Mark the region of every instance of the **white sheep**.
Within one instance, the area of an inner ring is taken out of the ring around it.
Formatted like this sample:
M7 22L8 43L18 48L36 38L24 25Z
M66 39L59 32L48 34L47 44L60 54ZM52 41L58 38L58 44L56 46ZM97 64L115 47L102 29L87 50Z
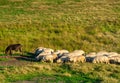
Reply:
M48 55L48 53L47 53L43 52L41 53L37 56L34 58L38 61L43 59L43 56Z
M50 48L47 48L42 51L49 54L51 54L55 51L54 50Z
M39 56L38 54L35 58L37 61L42 59L43 57L43 56L52 54L54 51L54 50L49 48L45 48L45 50L44 48L40 54L39 52Z
M67 54L69 57L74 56L80 56L85 55L85 52L82 50L76 50L72 52Z
M59 58L59 60L58 58L56 62L59 63L64 63L69 61L68 56L63 56Z
M81 55L85 55L85 52L82 50L76 50L72 52L77 56Z
M96 52L92 52L86 55L86 61L88 62L92 62L94 58L95 56L96 58Z
M120 56L116 55L118 56L115 56L109 57L110 63L120 63Z
M101 51L97 53L96 56L108 56L109 53L105 51Z
M58 50L55 52L53 53L56 54L58 55L58 59L59 58L65 54L70 53L68 52L70 51L66 50L62 49L64 50Z
M114 52L109 52L108 57L118 56L118 53Z
M97 56L93 59L93 63L104 63L109 64L109 58L106 56Z
M85 56L72 56L70 57L69 58L70 63L71 62L75 62L73 63L77 62L81 62L82 63L86 61L86 60Z
M42 47L39 47L35 50L35 54L34 52L35 56L36 56L40 54L42 52L44 52L42 51L47 48Z
M51 54L43 56L42 62L43 61L48 62L52 62L53 64L53 62L57 57L57 55L55 54Z

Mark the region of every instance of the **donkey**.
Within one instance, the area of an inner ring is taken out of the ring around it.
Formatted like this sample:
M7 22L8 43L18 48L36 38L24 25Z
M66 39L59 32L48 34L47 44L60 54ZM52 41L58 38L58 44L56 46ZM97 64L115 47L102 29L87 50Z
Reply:
M12 53L13 55L12 50L16 51L20 51L22 54L22 45L20 44L10 44L5 50L5 54L8 55L12 55Z

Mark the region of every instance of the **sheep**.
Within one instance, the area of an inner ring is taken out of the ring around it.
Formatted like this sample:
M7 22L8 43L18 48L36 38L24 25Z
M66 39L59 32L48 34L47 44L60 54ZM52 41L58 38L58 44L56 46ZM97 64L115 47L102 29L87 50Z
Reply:
M47 48L42 51L49 54L51 54L55 51L54 50L50 48Z
M77 58L79 57L76 56L69 56L69 61L74 63L77 62Z
M81 63L86 62L86 57L84 56L78 56L78 62L83 62Z
M53 54L53 62L56 62L57 58L58 60L58 55L53 53L52 56Z
M36 56L40 54L42 52L44 52L42 51L47 48L42 47L38 47L35 51L34 55Z
M48 55L47 53L43 52L41 53L37 56L34 58L38 61L43 59L43 56Z
M42 62L43 61L48 62L52 62L52 64L55 58L56 60L57 55L55 54L50 54L43 56Z
M111 56L113 57L109 57L110 64L111 63L120 63L120 56Z
M55 62L60 63L64 63L69 61L67 54L66 56L63 56L56 60L58 61Z
M76 50L72 52L77 56L81 55L85 55L85 52L82 50Z
M104 63L109 64L109 58L106 56L96 56L93 60L92 62L95 63Z
M58 50L55 52L53 53L58 55L58 58L62 57L64 54L68 54L70 52L67 50Z
M114 52L109 52L108 57L118 56L118 53Z
M85 56L72 56L70 57L69 58L70 63L71 62L75 62L73 63L78 62L82 62L82 63L86 61L86 60Z
M43 57L43 56L52 54L54 51L55 50L48 48L44 48L46 49L43 49L41 53L34 58L38 61L42 59Z
M67 54L69 57L74 56L80 56L85 55L85 52L82 50L76 50L72 52Z
M96 58L96 52L92 52L86 55L86 61L88 62L92 62L94 58L95 56Z
M96 56L108 56L109 53L105 51L101 51L97 53Z

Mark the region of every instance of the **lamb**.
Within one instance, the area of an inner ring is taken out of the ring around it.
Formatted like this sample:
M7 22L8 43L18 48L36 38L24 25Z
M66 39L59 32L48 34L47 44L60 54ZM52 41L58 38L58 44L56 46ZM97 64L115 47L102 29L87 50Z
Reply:
M93 59L93 63L104 63L109 64L109 58L106 56L97 56Z

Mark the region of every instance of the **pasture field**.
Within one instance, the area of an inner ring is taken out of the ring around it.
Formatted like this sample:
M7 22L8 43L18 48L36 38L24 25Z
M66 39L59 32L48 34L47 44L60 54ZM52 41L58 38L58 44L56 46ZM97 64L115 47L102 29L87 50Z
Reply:
M54 63L36 62L29 61L23 60L23 57L19 57L18 59L17 55L15 59L15 57L9 58L8 57L6 61L0 61L0 83L69 83L67 82L72 83L119 83L120 81L120 65L118 64L104 64L102 63L96 64L85 62L87 63L68 63L62 64Z
M26 53L33 53L37 47L41 46L50 48L55 49L66 49L72 51L77 49L81 49L88 53L94 51L96 52L104 50L108 51L112 51L120 53L120 0L0 0L0 82L2 83L21 82L25 80L35 83L49 82L48 80L49 78L51 83L54 81L58 83L62 82L63 83L120 83L120 64L103 64L81 63L77 63L73 64L69 63L64 64L48 63L35 62L30 60L20 59L14 57L12 58L8 57L4 57L4 51L6 47L10 44L17 43L21 43L23 46L23 51ZM24 54L23 56L31 56L28 54Z
M120 52L120 1L118 0L66 0L0 0L0 44L1 46L0 51L3 52L6 46L12 43L19 43L23 44L25 52L26 51L34 51L35 48L39 46L48 47L55 49L66 49L71 51L77 49L82 49L86 51L86 52L93 51L105 50L110 51L115 51Z

